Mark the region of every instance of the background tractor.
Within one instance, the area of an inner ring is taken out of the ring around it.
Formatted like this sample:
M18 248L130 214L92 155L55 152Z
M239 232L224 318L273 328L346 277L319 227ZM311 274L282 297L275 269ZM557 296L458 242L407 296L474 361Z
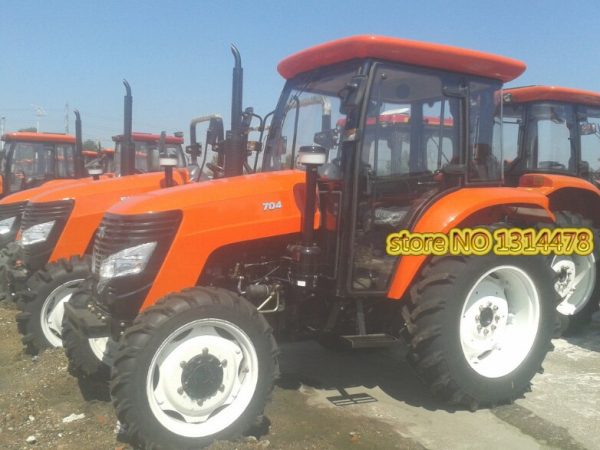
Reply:
M118 417L133 440L144 446L194 447L241 434L259 418L278 372L276 340L318 339L324 342L338 341L352 348L373 348L391 345L404 335L408 339L410 362L435 395L447 402L472 408L511 401L525 391L549 349L557 302L548 258L532 256L420 255L388 256L385 237L396 230L448 233L451 229L478 226L499 227L517 223L553 222L547 195L526 188L502 186L501 119L495 116L501 85L525 71L523 62L466 49L378 36L356 36L322 44L285 58L277 68L287 81L273 116L259 173L242 175L243 159L230 159L232 178L145 193L116 204L104 215L94 245L91 283L65 305L63 339L70 365L89 375L105 375L112 362L111 393ZM104 352L104 365L88 357L91 341L108 338L119 344L116 353ZM241 123L241 104L232 106L232 129Z
M572 333L591 320L592 314L597 310L600 299L600 282L597 263L600 256L600 189L600 94L592 92L556 86L529 86L505 90L503 96L503 113L504 169L507 184L526 186L538 189L549 198L550 208L556 217L556 226L571 228L590 228L593 232L596 243L594 251L589 255L553 256L552 266L558 277L555 286L562 300L558 307L561 333Z

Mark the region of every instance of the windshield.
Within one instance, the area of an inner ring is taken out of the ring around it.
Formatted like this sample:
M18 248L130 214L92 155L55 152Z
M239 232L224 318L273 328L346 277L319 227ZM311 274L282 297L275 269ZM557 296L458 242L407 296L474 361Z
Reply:
M159 143L154 141L134 141L135 149L135 168L137 172L156 172L162 170L159 163L160 157L166 155L160 155L159 148ZM181 144L165 144L166 154L172 157L176 157L178 162L176 167L185 167L186 163ZM113 164L115 169L115 173L121 174L121 163L122 141L117 141L115 145L115 151Z
M346 116L340 113L340 99L338 94L346 85L357 71L357 66L353 65L323 76L318 73L311 78L306 79L302 77L289 83L284 92L284 97L280 102L271 126L271 132L268 139L263 160L262 171L269 171L287 169L296 167L295 161L300 147L310 145L319 145L329 150L329 159L336 159L339 148L340 130L344 128Z
M9 180L10 192L18 191L38 185L45 181L57 178L70 178L74 176L74 144L60 143L26 142L11 142L8 151L10 161Z
M504 105L504 123L503 130L504 146L506 150L504 164L507 175L517 176L525 171L577 173L577 135L575 123L574 105L564 103L542 102L536 102L525 105ZM592 155L587 151L584 160ZM595 163L592 156L591 162Z
M495 91L499 89L498 83L486 80L470 80L458 75L407 67L382 65L377 68L369 100L361 156L363 166L373 177L394 177L431 176L436 171L453 168L466 172L469 181L493 181L501 179L500 160L501 156L500 121L495 119L496 99ZM468 152L466 156L460 146L461 126L460 121L461 95L468 95L470 125L467 140ZM448 91L459 94L446 95Z

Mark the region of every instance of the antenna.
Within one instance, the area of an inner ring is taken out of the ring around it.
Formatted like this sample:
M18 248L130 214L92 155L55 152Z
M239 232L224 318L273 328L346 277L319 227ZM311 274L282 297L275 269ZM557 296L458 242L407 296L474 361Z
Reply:
M31 106L33 107L36 117L37 117L36 122L36 129L39 134L40 131L40 117L44 117L48 115L47 114L45 110L42 106L32 104Z

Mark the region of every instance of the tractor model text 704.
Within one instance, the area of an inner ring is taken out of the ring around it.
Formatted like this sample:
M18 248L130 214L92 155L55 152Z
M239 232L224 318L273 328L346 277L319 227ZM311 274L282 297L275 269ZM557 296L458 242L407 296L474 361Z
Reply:
M63 340L71 365L106 375L107 367L88 358L90 341L109 338L119 344L111 359L111 393L118 417L134 441L146 446L189 448L241 434L260 417L278 372L276 339L316 338L326 345L362 348L390 345L403 335L408 339L410 361L432 392L444 401L473 408L510 401L523 393L547 354L556 317L557 298L548 256L390 255L386 252L386 236L399 230L448 233L451 229L479 226L494 228L554 220L547 195L530 188L502 186L501 119L495 115L502 83L516 78L526 67L517 60L459 48L378 36L356 36L322 44L285 58L277 68L287 81L273 115L259 173L243 175L243 152L230 148L232 177L141 194L112 206L102 220L94 244L91 283L65 305ZM232 126L241 120L241 109L232 108Z

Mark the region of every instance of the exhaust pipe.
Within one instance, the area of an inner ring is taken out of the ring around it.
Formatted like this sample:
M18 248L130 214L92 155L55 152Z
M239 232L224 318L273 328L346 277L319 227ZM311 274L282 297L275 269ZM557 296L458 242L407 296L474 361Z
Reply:
M74 172L75 178L82 178L86 176L84 164L83 153L82 128L80 113L78 110L73 110L76 118L75 123L75 143L74 166Z
M243 175L243 164L245 160L245 149L241 148L244 141L242 134L242 117L243 113L242 109L243 95L243 71L240 53L236 46L232 44L231 49L235 62L232 78L231 131L229 131L225 144L225 158L224 177Z
M133 100L129 83L124 78L123 83L126 90L126 94L124 98L124 127L122 147L121 158L121 175L131 175L135 173L135 151L132 136L132 108Z

